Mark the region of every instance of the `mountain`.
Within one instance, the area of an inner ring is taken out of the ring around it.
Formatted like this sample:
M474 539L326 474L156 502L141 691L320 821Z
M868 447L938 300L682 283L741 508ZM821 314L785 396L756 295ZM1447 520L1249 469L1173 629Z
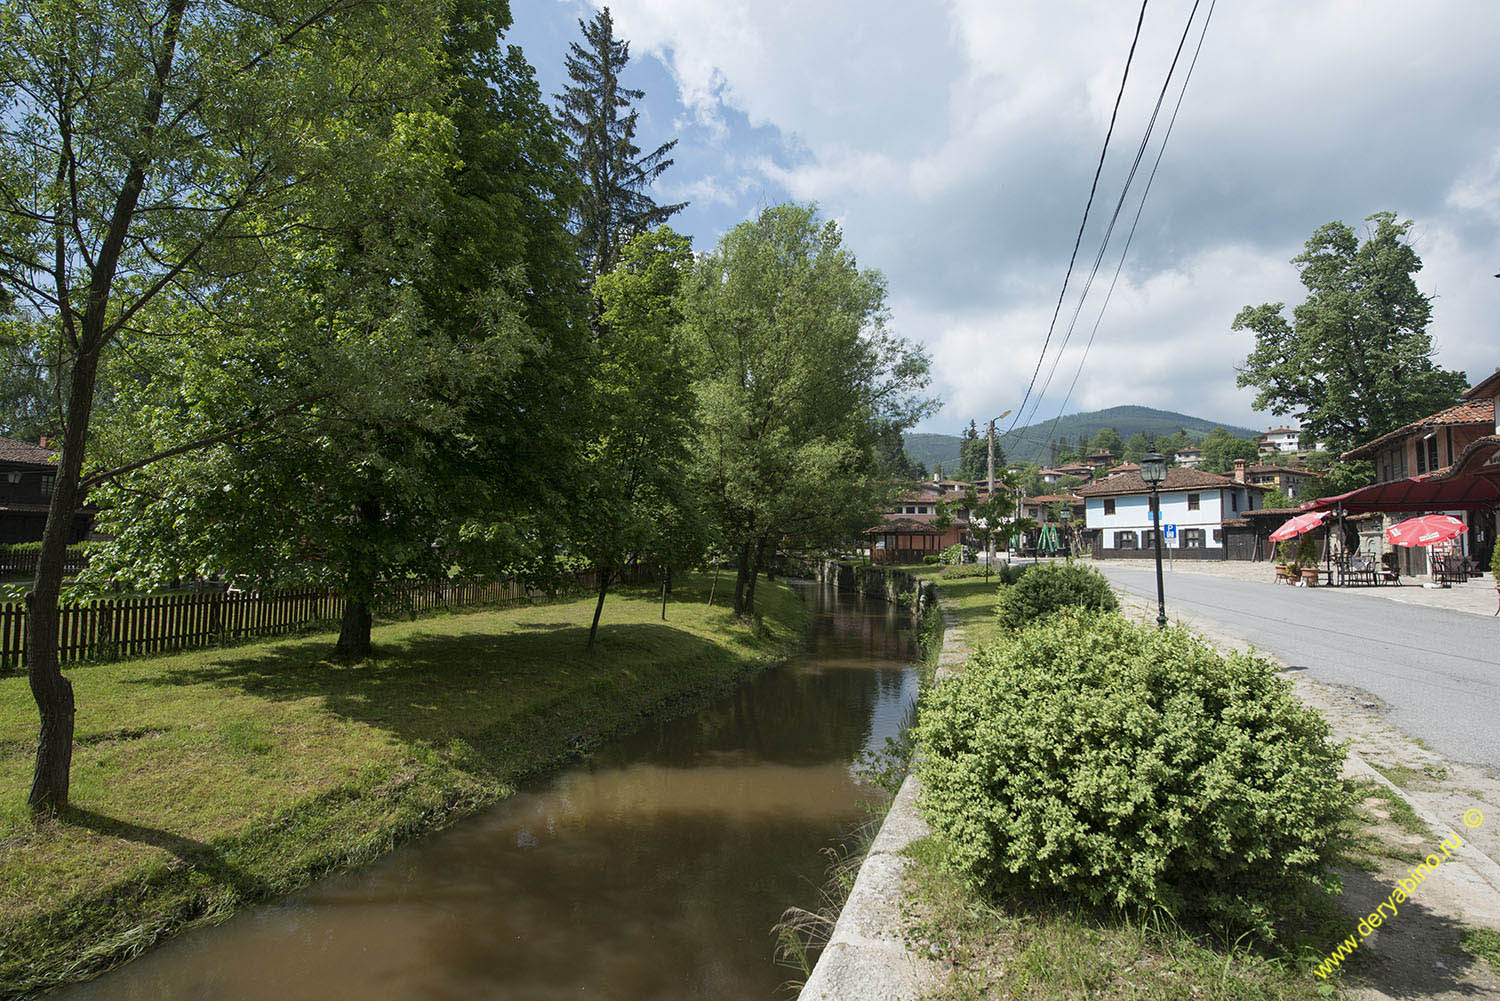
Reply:
M1047 463L1049 457L1048 442L1053 438L1067 438L1071 444L1081 435L1091 438L1106 427L1113 427L1125 441L1138 431L1151 435L1168 435L1184 428L1194 441L1199 441L1215 428L1222 427L1238 437L1253 438L1262 432L1179 413L1138 406L1118 406L1103 410L1067 415L1057 420L1055 430L1051 421L1019 428L996 437L1008 463L1025 462ZM930 472L939 462L948 475L958 467L960 437L956 435L925 433L909 433L904 436L906 450L914 461L924 464Z

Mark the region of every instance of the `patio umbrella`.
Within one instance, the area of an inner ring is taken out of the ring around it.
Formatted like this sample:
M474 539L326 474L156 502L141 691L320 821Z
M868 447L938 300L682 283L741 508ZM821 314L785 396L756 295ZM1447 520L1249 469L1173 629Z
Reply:
M1460 520L1447 515L1425 515L1403 521L1386 529L1386 535L1391 544L1410 547L1429 546L1449 540L1468 530L1468 526Z
M1317 511L1295 516L1287 521L1269 536L1270 541L1277 542L1300 535L1318 526L1327 516L1329 512L1325 511Z

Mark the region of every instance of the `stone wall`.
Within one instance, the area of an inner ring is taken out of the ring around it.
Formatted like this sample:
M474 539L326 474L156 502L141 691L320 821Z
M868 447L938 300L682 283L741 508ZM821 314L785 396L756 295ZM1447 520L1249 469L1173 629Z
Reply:
M910 609L920 619L936 602L936 586L934 582L920 578L909 571L870 565L851 564L829 559L819 563L817 577L820 582L833 584L840 590L851 591L889 601Z

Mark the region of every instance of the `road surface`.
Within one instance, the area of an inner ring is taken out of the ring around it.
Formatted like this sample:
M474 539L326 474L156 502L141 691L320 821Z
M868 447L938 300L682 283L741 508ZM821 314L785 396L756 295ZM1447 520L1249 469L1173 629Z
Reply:
M1387 706L1389 722L1451 759L1500 769L1500 619L1391 600L1369 590L1288 587L1261 582L1246 582L1183 571L1165 573L1167 617L1208 623L1221 632L1246 641L1322 683L1355 687L1372 694ZM1153 569L1105 565L1099 567L1117 588L1156 601Z

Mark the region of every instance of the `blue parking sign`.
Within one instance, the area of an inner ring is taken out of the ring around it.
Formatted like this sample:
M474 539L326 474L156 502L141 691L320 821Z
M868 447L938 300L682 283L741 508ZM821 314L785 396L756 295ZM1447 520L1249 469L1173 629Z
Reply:
M1164 538L1168 540L1175 540L1177 537L1177 526L1174 524L1168 524L1164 526Z

